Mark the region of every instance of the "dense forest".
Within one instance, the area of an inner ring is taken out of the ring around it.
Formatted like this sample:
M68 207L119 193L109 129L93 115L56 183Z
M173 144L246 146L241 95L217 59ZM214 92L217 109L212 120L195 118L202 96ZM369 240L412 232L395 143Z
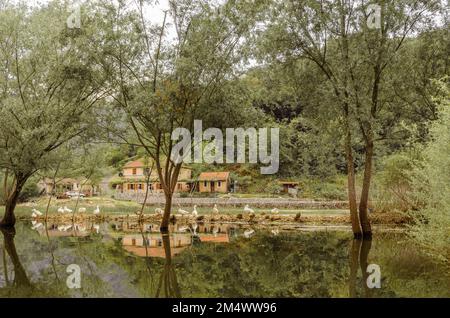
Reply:
M131 158L146 156L153 159L167 199L161 228L167 228L171 212L171 201L182 164L169 160L174 145L170 137L176 127L192 130L195 119L202 119L204 128L251 127L276 127L280 129L280 166L276 175L260 176L258 164L193 164L196 173L206 170L231 170L247 192L277 192L276 180L291 179L300 182L301 196L325 199L348 200L354 237L371 236L369 211L402 211L412 217L411 236L441 258L450 259L450 156L449 55L448 8L443 1L375 1L380 15L374 17L366 1L263 0L195 1L187 0L169 1L162 18L155 21L151 13L157 6L156 1L86 1L79 7L68 7L64 1L53 1L40 5L5 0L0 3L0 144L1 196L5 210L1 224L6 226L15 224L14 210L18 202L34 194L33 186L41 176L72 174L99 180Z

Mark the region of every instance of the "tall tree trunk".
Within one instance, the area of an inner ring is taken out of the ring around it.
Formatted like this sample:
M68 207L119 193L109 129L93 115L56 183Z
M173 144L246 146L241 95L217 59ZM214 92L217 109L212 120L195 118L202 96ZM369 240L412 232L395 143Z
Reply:
M169 224L173 197L178 180L179 173L181 168L181 164L177 164L176 166L172 166L168 169L170 162L167 160L165 168L165 174L159 173L160 180L164 180L163 186L164 190L165 198L165 206L163 218L160 229L161 232L167 232ZM158 162L157 163L158 172L160 170L160 166Z
M164 191L165 197L165 204L163 218L161 223L160 230L162 232L168 232L169 228L170 215L171 213L172 201L173 193L170 191L165 191L167 190Z
M366 144L365 163L362 189L359 207L359 216L364 237L371 238L372 232L370 222L368 215L368 204L370 187L371 183L374 147L373 141L369 140Z
M344 72L343 83L344 88L343 95L343 105L345 129L346 138L345 139L345 147L347 166L348 188L348 194L350 213L353 234L355 239L358 239L362 237L361 228L357 209L356 188L355 173L352 143L352 136L350 122L350 118L351 114L349 105L350 95L348 91L348 74ZM340 37L344 62L344 66L348 69L350 68L349 57L349 46L347 32L347 17L344 8L341 8L340 17Z
M6 201L9 195L8 186L8 181L9 173L8 169L5 169L3 183L3 190L4 192L3 197L3 203L6 204Z
M346 128L347 132L346 133L345 147L347 166L348 188L348 195L350 214L352 229L355 239L361 239L362 235L359 217L357 208L356 191L355 173L353 153L351 142L351 134L349 126L347 121Z
M0 222L0 226L3 227L14 227L16 220L14 212L16 206L23 186L25 182L25 180L20 179L16 179L12 189L9 193L9 195L7 199L6 197L5 212L3 218Z

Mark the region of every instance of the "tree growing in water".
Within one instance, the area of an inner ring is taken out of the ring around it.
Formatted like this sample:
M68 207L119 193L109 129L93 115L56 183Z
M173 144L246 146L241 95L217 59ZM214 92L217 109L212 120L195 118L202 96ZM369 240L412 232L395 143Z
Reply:
M90 113L94 104L102 97L93 72L90 68L89 62L84 59L84 53L80 46L84 44L82 34L79 29L70 29L66 22L66 7L53 3L46 7L31 9L23 5L5 5L0 12L0 66L2 71L0 79L0 160L0 167L4 173L5 186L5 214L0 223L3 226L13 226L15 222L14 212L19 195L28 179L38 171L47 168L52 162L52 154L63 144L81 134L90 127Z
M343 137L343 147L347 164L348 196L353 234L357 238L364 236L370 237L372 232L368 215L369 192L372 178L372 169L375 152L375 143L380 137L383 120L393 112L399 113L394 104L385 107L389 102L385 96L386 84L386 74L397 57L407 37L423 27L423 23L429 23L429 17L439 9L438 1L405 1L399 4L393 1L383 2L372 12L367 3L356 1L343 1L321 2L312 0L296 1L285 0L271 6L272 25L267 29L267 44L264 49L284 61L306 59L314 63L326 78L338 107L329 107L328 111L332 111L340 120L340 130ZM357 197L354 147L360 137L363 141L365 158L362 188L358 207Z
M98 27L107 32L106 37L102 34L93 40L98 46L101 53L98 62L109 76L108 87L116 112L111 121L117 123L127 121L127 126L119 125L111 134L113 139L143 148L155 164L155 168L165 196L165 206L161 230L167 230L171 211L173 195L182 164L170 158L175 142L170 138L173 130L179 127L186 128L193 133L194 120L205 114L216 111L214 103L225 82L234 76L236 66L240 60L239 54L244 33L247 32L251 19L241 19L243 12L235 12L234 7L239 1L228 2L223 5L214 6L211 1L169 1L169 10L165 12L162 25L151 25L144 17L144 3L140 1L135 9L125 8L124 4L107 4L104 11L103 24ZM170 40L167 23L170 18L174 26L175 40Z

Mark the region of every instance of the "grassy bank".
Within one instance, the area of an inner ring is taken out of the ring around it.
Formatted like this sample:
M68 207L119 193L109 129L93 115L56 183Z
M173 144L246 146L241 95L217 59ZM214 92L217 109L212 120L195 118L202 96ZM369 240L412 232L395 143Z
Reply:
M88 198L80 199L78 203L78 208L85 208L87 214L92 213L98 204L102 214L115 215L119 215L134 214L141 209L141 205L135 202L129 201L121 201L105 197L97 197L93 198ZM345 215L349 213L348 210L342 209L279 209L279 214L296 215L298 212L306 215ZM16 208L16 216L21 217L26 216L30 216L33 208L34 208L44 213L48 202L48 198L40 198L30 202L19 204ZM74 199L58 200L52 199L49 210L50 215L57 213L57 208L65 206L74 211L77 201ZM244 212L242 207L219 207L220 214L227 215L236 215ZM212 207L197 207L198 215L207 215L212 213ZM177 213L178 209L181 208L190 212L193 210L193 206L177 206L176 204L173 208L173 213ZM156 207L163 208L163 206L146 206L144 210L144 214L153 214ZM263 213L270 214L270 209L266 208L254 208L256 213ZM5 207L0 207L0 213L3 213Z

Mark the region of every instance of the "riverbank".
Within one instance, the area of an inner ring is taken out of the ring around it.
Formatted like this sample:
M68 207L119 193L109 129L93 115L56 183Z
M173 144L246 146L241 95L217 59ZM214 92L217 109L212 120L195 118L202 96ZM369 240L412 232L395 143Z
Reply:
M232 208L243 206L248 204L254 208L269 208L298 209L348 209L348 201L328 200L320 200L306 199L287 197L245 197L232 194L228 194L216 197L181 197L176 192L171 202L175 206L191 206L196 205L199 207L207 207L216 204L221 207ZM114 198L121 201L135 202L139 204L143 203L145 199L145 193L115 193ZM147 196L146 204L152 206L165 205L165 198L163 194L155 194Z
M233 206L224 206L218 205L219 213L213 215L213 205L205 205L197 206L198 217L177 214L179 207L188 211L193 211L193 205L177 205L173 204L172 221L187 222L199 221L208 222L251 223L267 224L302 223L317 225L324 225L331 224L346 225L350 224L349 210L345 209L329 208L304 209L294 208L280 208L278 214L271 213L272 207L258 207L250 205L255 212L254 217L243 211L243 205ZM78 201L73 199L60 200L52 199L48 211L47 219L52 222L85 221L125 221L134 222L139 221L156 223L161 221L161 216L155 214L155 208L163 208L163 205L145 205L143 216L139 217L143 205L133 201L125 201L102 197L85 198ZM18 219L26 220L31 219L32 209L36 209L44 214L47 209L48 198L40 198L33 201L17 205L15 213ZM394 225L400 226L409 223L410 219L405 215L397 213L373 213L369 215L373 224ZM62 206L76 212L63 214L57 212ZM98 206L101 212L99 215L94 215L93 212ZM4 207L0 207L0 214L3 213ZM38 219L43 220L44 215Z
M263 225L286 224L334 225L350 225L350 219L349 215L330 215L306 214L299 212L295 215L289 214L270 214L262 212L253 215L243 214L217 214L219 215L207 214L198 216L174 214L171 217L171 222L184 223L200 222L211 223L259 224ZM56 223L81 222L127 222L158 223L162 221L162 216L157 214L144 214L140 216L136 214L125 214L119 215L103 213L99 215L77 213L73 214L51 214L47 216L47 221ZM396 213L375 213L370 216L371 223L375 225L380 225L403 226L409 223L410 219L404 215ZM19 219L24 220L32 219L30 216L19 216ZM34 219L38 221L45 221L45 217L43 216Z

